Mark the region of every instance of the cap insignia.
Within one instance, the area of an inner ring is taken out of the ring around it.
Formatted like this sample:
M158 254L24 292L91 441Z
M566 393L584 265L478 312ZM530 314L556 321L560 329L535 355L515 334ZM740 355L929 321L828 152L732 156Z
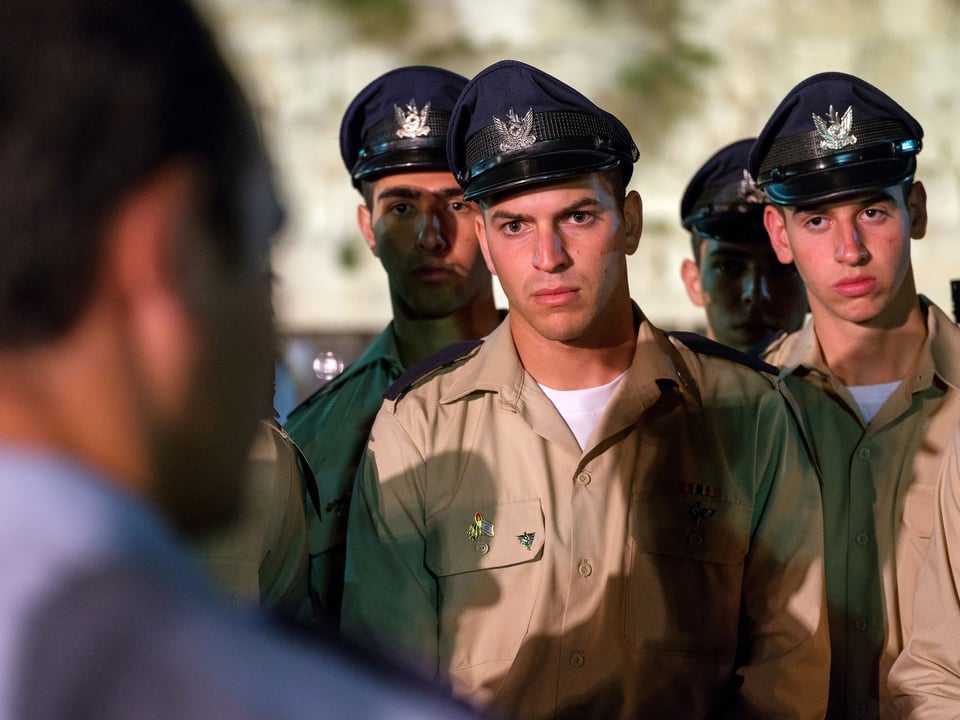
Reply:
M536 142L536 137L532 134L533 114L532 106L522 118L518 117L513 108L509 109L506 122L494 116L493 121L500 140L499 148L501 152L524 149Z
M430 128L427 123L430 107L430 102L426 103L422 110L418 110L414 99L411 99L404 110L395 104L396 135L399 138L411 139L426 136L430 133Z
M762 190L758 188L754 179L751 175L748 170L744 168L742 178L739 182L739 194L741 197L741 201L750 204L762 204L766 202L766 197Z
M826 121L816 114L812 115L817 131L821 138L821 148L828 150L839 150L845 147L857 143L857 138L852 134L853 112L852 106L849 106L841 118L831 104Z

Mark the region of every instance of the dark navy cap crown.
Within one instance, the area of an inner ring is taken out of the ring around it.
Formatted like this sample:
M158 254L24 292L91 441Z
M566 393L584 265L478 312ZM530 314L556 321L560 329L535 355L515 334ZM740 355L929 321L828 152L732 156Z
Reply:
M762 224L763 206L766 202L766 196L757 186L747 168L749 154L755 140L751 138L732 143L719 150L700 168L688 184L681 201L680 211L681 223L685 229L732 242L768 241Z
M351 176L354 186L359 187L360 180L371 180L386 174L419 170L448 170L445 147L450 114L461 91L467 83L467 78L443 69L427 66L411 66L394 69L372 81L352 101L343 118L340 131L341 157Z
M922 147L923 128L906 110L879 89L859 78L843 73L830 72L813 75L792 89L774 112L759 136L750 155L749 169L773 203L789 205L839 198L867 190L894 185L912 178L916 168L916 155Z
M596 106L578 91L536 68L517 61L500 61L478 73L467 85L453 110L447 144L448 162L464 191L465 199L476 199L498 193L517 190L540 183L619 167L625 182L629 182L638 153L628 130L616 117Z

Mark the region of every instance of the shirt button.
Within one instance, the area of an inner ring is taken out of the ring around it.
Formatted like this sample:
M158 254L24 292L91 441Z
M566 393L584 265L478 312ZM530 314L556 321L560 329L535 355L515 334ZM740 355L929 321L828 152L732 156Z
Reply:
M570 664L574 667L578 668L583 666L585 662L585 659L582 653L577 652L571 655Z
M860 717L866 717L867 713L867 710L865 706L861 704L859 704L854 707L855 716L859 718Z
M592 573L592 567L590 563L584 560L579 563L578 570L580 575L585 578L590 576Z
M863 447L858 450L858 457L863 461L869 460L872 454L870 449L866 447Z
M855 538L856 542L859 546L865 546L868 542L869 539L866 533L861 532L857 534Z
M703 540L702 535L695 531L688 534L688 542L692 545L696 546L701 544Z
M867 626L867 621L863 618L857 618L854 623L856 630L861 631L861 632L865 630Z
M484 541L480 541L475 544L475 549L478 554L484 555L488 553L490 549L490 547L488 543Z
M590 484L592 478L589 472L584 471L579 473L576 479L577 483L582 486L586 486Z

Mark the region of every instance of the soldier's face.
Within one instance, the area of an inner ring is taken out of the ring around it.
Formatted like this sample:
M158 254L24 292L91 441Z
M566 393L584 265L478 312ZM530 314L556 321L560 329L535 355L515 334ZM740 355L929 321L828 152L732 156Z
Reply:
M449 172L416 172L387 176L372 182L372 207L358 207L358 224L371 250L380 260L388 276L394 310L414 319L428 319L444 317L472 303L492 298L491 278L480 253L474 226L478 211L475 204L464 201L460 187Z
M774 250L782 263L794 262L806 286L810 307L819 323L834 320L859 324L884 325L897 320L916 303L910 256L910 239L924 236L926 227L925 191L920 183L914 183L907 192L903 185L892 186L838 202L795 208L766 208L764 219Z
M705 309L710 337L744 352L770 335L781 330L792 331L799 328L807 308L804 286L794 266L781 264L766 240L754 242L730 242L707 236L701 243L699 262L683 274L692 301Z
M498 199L485 206L478 229L484 254L491 269L498 277L510 304L511 324L514 332L532 332L546 339L567 343L592 343L599 346L621 341L621 319L630 316L626 256L637 250L642 222L642 210L639 196L634 191L628 195L621 209L606 176L597 173Z

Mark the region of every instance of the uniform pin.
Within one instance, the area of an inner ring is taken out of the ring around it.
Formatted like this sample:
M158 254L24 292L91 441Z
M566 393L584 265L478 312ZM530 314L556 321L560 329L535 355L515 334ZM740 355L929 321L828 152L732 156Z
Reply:
M477 512L475 515L474 520L467 529L467 534L471 541L476 541L482 535L494 537L494 524L484 519L481 513Z
M714 516L716 512L714 509L707 508L703 508L699 502L695 502L691 507L690 514L699 528L702 522Z
M528 550L532 550L532 545L535 539L535 533L525 532L520 535L516 536L520 544Z

